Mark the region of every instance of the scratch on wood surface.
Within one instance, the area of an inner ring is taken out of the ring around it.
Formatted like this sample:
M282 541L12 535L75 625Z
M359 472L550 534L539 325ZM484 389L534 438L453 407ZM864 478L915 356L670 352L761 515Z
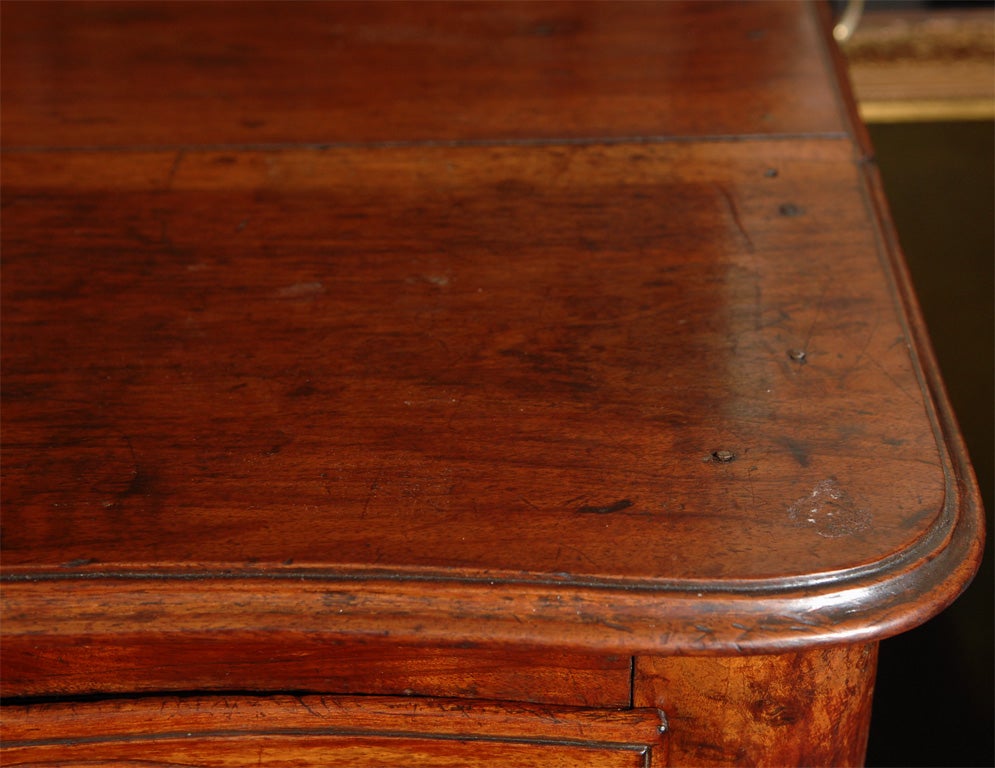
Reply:
M894 377L891 372L886 369L880 361L873 357L868 358L873 365L881 371L890 382L910 400L915 403L921 402L919 398L905 387L896 379Z
M596 561L586 554L583 550L578 547L561 543L558 547L557 552L557 561L558 561L563 550L565 549L573 553L585 561L592 565L597 565Z
M179 149L176 153L165 183L165 191L169 191L171 190L179 169L185 157L186 151L185 149Z
M751 466L747 471L747 477L751 500L751 511L756 513L757 501L755 490L755 485L753 475L752 477L753 472L757 470L757 466Z
M622 499L612 503L604 505L584 505L576 509L577 514L608 514L626 509L632 506L633 502L628 499Z
M305 710L315 717L320 719L324 717L311 707L307 702L303 696L299 695L295 697L296 699Z
M746 245L748 252L755 253L755 246L746 229L741 219L738 209L732 196L725 187L719 184L714 185L724 200L735 225Z
M819 295L816 305L815 313L811 324L802 346L801 350L806 351L809 349L811 341L815 334L815 330L823 312L826 296L832 283L832 279L827 279L824 283Z
M366 519L370 505L377 493L381 479L383 475L383 469L382 467L378 469L373 481L370 484L368 492L365 499L361 514L361 519Z
M839 380L841 386L845 381L854 371L859 370L861 363L865 356L876 333L880 323L880 315L876 312L870 329L863 341L854 361L842 374Z

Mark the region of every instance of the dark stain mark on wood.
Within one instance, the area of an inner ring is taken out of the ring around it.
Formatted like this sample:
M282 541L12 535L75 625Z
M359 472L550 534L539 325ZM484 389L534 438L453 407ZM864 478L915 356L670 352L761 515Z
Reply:
M578 514L608 514L623 510L632 506L633 502L628 499L622 499L613 503L605 505L585 505L580 507L576 510Z
M288 392L288 397L295 398L311 396L316 393L316 389L310 382L306 382Z
M560 18L543 20L530 26L527 30L528 35L541 38L575 36L580 30L581 25L576 19L568 18Z
M781 702L762 699L758 699L749 705L753 718L758 721L776 727L788 726L798 721L799 717L797 711Z
M91 558L77 558L61 564L60 567L65 568L75 568L87 566L99 562L95 559Z
M788 450L801 467L808 467L810 463L809 452L807 446L803 443L790 437L784 436L777 441Z
M287 434L281 430L278 430L266 438L262 445L270 444L268 448L263 448L259 453L264 456L273 456L279 454L284 447L294 442L294 437Z
M151 496L154 490L154 482L151 474L139 467L135 470L127 487L120 494L121 498L126 498L130 496Z

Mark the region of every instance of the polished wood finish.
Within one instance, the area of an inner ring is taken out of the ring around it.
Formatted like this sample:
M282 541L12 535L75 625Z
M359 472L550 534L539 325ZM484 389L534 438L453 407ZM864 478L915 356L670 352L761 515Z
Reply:
M803 4L319 4L241 5L3 3L3 513L2 689L12 715L64 722L69 703L38 710L35 697L96 696L76 704L103 734L111 721L130 723L106 760L138 759L156 740L119 713L153 711L161 692L364 694L406 720L399 694L461 699L486 722L522 706L606 708L669 706L683 718L673 757L656 749L654 763L681 765L718 716L717 668L775 689L775 677L811 668L821 720L750 740L750 754L859 762L873 664L851 662L880 639L926 620L954 599L977 568L981 535L977 492L933 365L862 135L819 10ZM238 760L271 737L248 733L194 745L183 761ZM415 738L403 748L452 762L456 740ZM828 715L848 724L845 744L825 746ZM747 718L711 745L727 756ZM120 706L99 701L112 693L137 697ZM280 697L254 699L267 713ZM643 746L619 759L649 759Z
M183 699L148 699L73 705L43 705L5 709L4 738L4 765L122 763L239 766L248 763L281 766L321 765L328 766L491 766L538 765L560 768L590 766L597 768L646 767L666 725L657 709L591 710L417 698L303 696L259 698L239 697Z
M4 647L3 684L5 695L44 696L176 691L319 691L324 693L398 695L476 698L584 706L623 707L631 701L632 658L623 654L600 655L551 649L539 653L533 649L451 646L442 641L435 645L404 645L393 639L330 639L321 631L241 633L235 644L223 632L191 630L181 625L160 633L145 628L133 633L91 630L82 635L47 632L10 642Z
M779 655L718 657L705 659L692 657L645 657L638 660L634 685L636 706L656 706L666 711L672 729L668 747L670 764L677 766L741 765L760 766L815 765L834 766L861 766L866 748L878 644L873 643L815 649Z
M318 615L329 635L386 632L406 641L501 640L631 651L767 650L885 635L908 625L961 588L951 571L970 568L976 510L962 509L957 478L936 432L865 198L868 191L848 142L815 140L640 146L354 149L227 153L70 155L48 179L44 154L5 157L5 518L8 638L102 604L106 617L139 612L149 632L185 625L181 603L188 599L199 629L228 632L232 615L245 615L245 627L264 626L276 600L288 600L283 629L312 631ZM261 577L273 579L257 614L238 594L257 595ZM539 205L544 213L541 233L515 227ZM34 243L52 246L40 271ZM124 594L157 597L162 602L121 602ZM669 214L648 228L663 198Z
M240 2L237 11L228 3L46 3L4 2L2 33L4 75L2 126L5 146L19 148L161 146L496 140L549 141L714 135L842 133L845 124L833 99L834 83L814 51L822 44L816 15L777 2L753 3L732 13L726 4L676 2L664 13L647 3L281 3L278 13L272 4Z

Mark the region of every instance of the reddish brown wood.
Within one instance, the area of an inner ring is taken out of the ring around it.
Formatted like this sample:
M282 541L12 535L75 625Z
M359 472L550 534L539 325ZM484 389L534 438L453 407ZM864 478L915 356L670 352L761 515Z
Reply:
M816 649L783 655L704 658L682 657L636 659L635 706L657 706L667 712L669 765L688 767L725 765L776 766L803 765L862 766L866 749L877 654L877 643Z
M225 605L237 591L255 592L262 574L319 579L307 587L288 581L289 613L334 614L327 634L384 632L415 640L494 640L635 650L757 650L887 635L953 597L976 558L976 508L963 504L924 396L850 145L842 140L630 147L349 149L322 151L67 156L48 179L39 155L6 156L4 324L6 573L21 579L7 619L33 626L86 608L79 595L144 617L149 631L169 631L185 598L210 629L234 629L227 617L244 614L248 632L269 623ZM120 605L118 583L91 580L54 592L36 579L145 573L184 579L136 583L127 593L169 594L169 611ZM309 605L324 589L349 596L347 602ZM506 623L510 605L541 621ZM518 228L536 209L542 209L541 230ZM51 246L43 263L35 255L40 240ZM725 449L737 456L726 464L712 455ZM449 589L461 602L436 603Z
M93 760L243 763L282 753L298 763L534 763L539 749L554 764L593 764L600 746L561 737L560 707L665 706L681 720L672 755L655 750L656 765L696 760L706 739L716 755L759 762L858 763L863 747L875 641L926 620L955 598L974 572L982 549L978 495L939 381L856 117L820 12L802 4L239 4L3 4L2 449L3 567L1 680L5 697L297 690L366 696L333 701L382 718L363 738L328 733L318 741L247 731L163 742L147 736L196 719L196 701L236 718L223 698L6 708L52 735L75 720L107 750ZM454 713L483 728L521 711L541 740L464 742ZM629 715L600 709L609 758L643 765L650 741L625 735ZM406 692L464 700L426 705L451 738L426 740L410 727L420 700L382 698ZM92 757L83 746L28 744L16 759L78 762ZM782 713L803 699L815 707L787 724ZM845 739L827 741L830 714L844 722ZM290 700L252 698L267 716Z
M239 768L251 764L290 768L318 766L322 768L378 768L397 765L418 768L475 768L533 766L544 768L645 768L648 755L643 750L543 742L536 743L493 740L442 739L433 736L354 735L300 736L291 734L275 736L247 734L236 737L199 737L150 743L138 739L102 744L96 749L90 744L63 747L35 746L10 751L19 765L67 768L95 765L110 766L195 766L207 768Z
M2 758L4 765L129 762L223 766L254 764L276 765L375 766L403 764L417 766L497 766L540 765L555 768L579 766L644 768L660 743L664 722L657 710L650 708L620 711L419 698L335 697L323 696L255 698L241 697L112 701L84 705L40 705L4 709Z
M843 127L828 73L813 52L821 43L815 15L783 3L667 3L663 9L647 3L240 3L237 13L228 3L38 3L3 2L2 45L3 142L9 147L61 147L345 142L366 141L627 138L673 135L841 133Z
M242 632L235 643L223 632L192 631L178 625L173 632L93 632L82 636L46 633L6 644L0 665L4 695L38 696L203 690L308 691L336 694L406 695L492 699L594 707L622 707L630 704L632 657L625 655L597 655L552 649L539 653L532 649L429 646L407 646L392 639L328 640L323 632Z

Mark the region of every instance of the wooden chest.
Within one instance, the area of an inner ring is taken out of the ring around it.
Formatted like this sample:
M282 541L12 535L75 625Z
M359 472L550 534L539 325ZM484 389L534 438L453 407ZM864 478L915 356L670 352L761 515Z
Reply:
M978 494L942 389L822 7L792 3L3 4L3 587L3 764L528 765L570 766L859 765L865 749L878 640L925 621L955 599L976 570L982 539Z

